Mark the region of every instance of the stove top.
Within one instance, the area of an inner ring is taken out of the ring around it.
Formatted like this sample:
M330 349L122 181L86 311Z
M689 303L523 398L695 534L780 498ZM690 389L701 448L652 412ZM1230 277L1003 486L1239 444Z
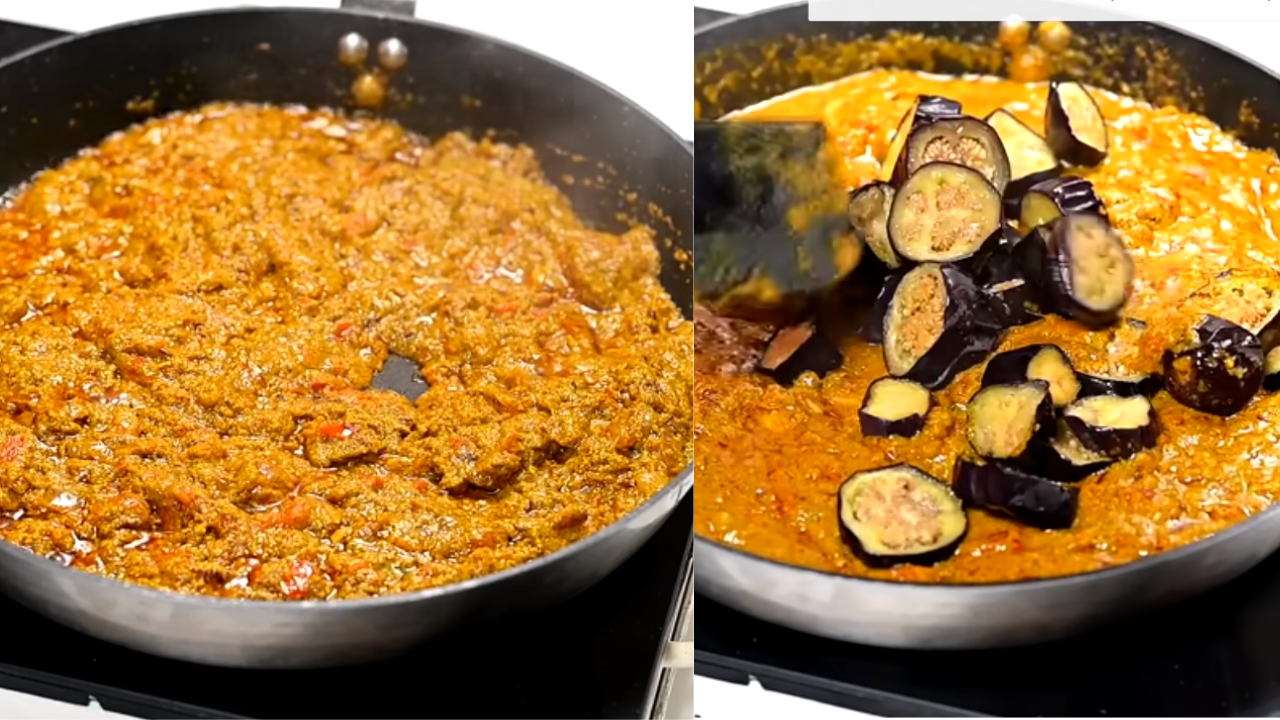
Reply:
M661 662L688 578L691 555L692 494L688 495L650 541L613 574L567 603L539 612L501 619L435 640L399 659L351 668L316 671L252 671L208 667L149 656L90 638L45 619L0 596L0 623L5 629L0 649L0 687L82 705L94 698L107 711L142 717L485 718L649 718L663 671ZM61 32L0 21L0 58L60 36Z

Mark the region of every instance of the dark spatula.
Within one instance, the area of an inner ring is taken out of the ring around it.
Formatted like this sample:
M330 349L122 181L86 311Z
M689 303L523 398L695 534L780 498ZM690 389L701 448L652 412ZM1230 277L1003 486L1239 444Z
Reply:
M857 266L863 254L863 242L851 231L848 216L848 198L836 176L821 122L699 121L695 127L695 201L694 276L696 300L719 314L753 320L786 321L794 318L817 295L836 284Z

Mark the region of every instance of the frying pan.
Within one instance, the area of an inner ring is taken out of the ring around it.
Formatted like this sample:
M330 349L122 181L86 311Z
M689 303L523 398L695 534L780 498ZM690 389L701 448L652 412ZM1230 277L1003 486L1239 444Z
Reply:
M773 561L699 537L695 539L696 592L764 621L839 640L889 647L925 649L987 648L1028 644L1069 636L1117 618L1202 593L1236 578L1280 547L1280 508L1273 508L1197 543L1114 568L1060 578L995 584L943 585L892 582L836 575ZM1280 147L1280 83L1275 75L1224 48L1161 24L1142 22L1072 22L1073 35L1082 40L1083 55L1068 73L1095 85L1203 113L1254 147ZM997 23L931 22L809 22L805 3L712 22L695 33L695 91L704 120L800 87L826 81L869 68L866 53L851 51L853 40L864 44L895 29L932 37L974 39L989 48ZM1025 4L1024 17L1062 17L1071 6L1037 0ZM972 71L937 54L931 69L940 73ZM805 62L787 62L803 54Z
M0 62L0 188L10 187L139 120L137 99L151 99L158 114L221 100L344 106L354 74L338 60L339 39L354 31L373 45L397 37L408 49L408 63L392 77L391 85L412 99L386 104L381 113L430 138L464 127L523 142L536 149L549 179L583 172L580 156L617 170L612 186L561 185L581 217L599 229L622 230L616 215L653 202L673 224L658 242L662 284L687 316L691 316L691 272L678 255L691 249L690 150L675 134L633 103L575 71L529 51L476 34L412 19L412 3L381 1L371 10L233 9L148 20L54 41ZM563 550L500 573L427 591L350 601L266 602L236 601L155 591L68 568L0 542L0 589L30 609L100 639L162 656L222 666L303 668L354 664L399 653L437 633L502 613L533 609L573 597L615 569L651 537L693 485L692 470L685 469L651 499L606 529ZM640 202L628 203L625 194L634 192Z

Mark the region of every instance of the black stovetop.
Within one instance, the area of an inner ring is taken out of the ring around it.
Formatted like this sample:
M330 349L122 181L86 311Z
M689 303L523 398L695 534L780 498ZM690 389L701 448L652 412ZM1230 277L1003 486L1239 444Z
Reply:
M1279 553L1237 581L1198 599L1099 629L1079 638L1024 648L987 651L922 652L881 649L831 641L758 621L698 595L698 623L695 645L695 673L740 684L754 676L765 689L884 716L954 716L971 715L1028 716L1280 716L1280 557ZM725 17L722 13L695 11L695 26Z
M143 717L367 718L648 718L661 675L661 658L670 637L691 558L692 493L651 540L618 570L576 598L550 609L470 627L431 642L403 658L359 667L320 671L252 671L205 667L141 654L80 635L0 597L0 687L84 705L94 698L106 710ZM0 57L61 36L61 32L0 21Z

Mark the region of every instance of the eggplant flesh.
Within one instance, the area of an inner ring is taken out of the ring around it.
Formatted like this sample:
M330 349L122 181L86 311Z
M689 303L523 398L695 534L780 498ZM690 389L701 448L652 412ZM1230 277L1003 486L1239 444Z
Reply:
M1173 398L1185 406L1204 413L1220 416L1230 416L1244 409L1261 388L1265 373L1265 356L1259 338L1247 329L1222 318L1206 315L1192 330L1187 339L1165 351L1162 358L1165 387Z
M882 166L880 180L898 184L907 178L907 165L903 157L903 152L906 147L908 139L915 128L921 127L937 120L961 116L962 107L959 102L939 96L921 95L915 98L912 105L899 122Z
M1030 526L1042 529L1067 529L1074 524L1078 510L1079 490L1005 464L997 463L981 464L962 459L957 462L953 482L953 488L957 496L967 505L998 513Z
M982 362L998 343L1002 330L988 304L971 278L956 266L925 263L913 268L894 284L892 294L885 303L881 337L884 360L890 375L916 381L932 391L944 387L959 373Z
M1039 380L1048 383L1054 407L1065 407L1076 400L1080 392L1080 382L1070 359L1062 349L1054 345L1038 344L999 353L988 362L981 381L983 387L997 384L1014 383L1030 380Z
M1010 180L1004 191L1007 209L1011 208L1015 211L1009 214L1016 215L1017 202L1030 188L1040 182L1058 176L1062 171L1062 167L1051 147L1043 137L1006 110L998 109L984 119L998 135L1005 149L1010 164Z
M851 225L860 236L874 255L888 268L896 270L902 263L894 249L888 235L888 218L896 192L893 186L884 182L872 182L852 192L849 204L849 214Z
M1087 449L1095 453L1118 460L1129 458L1141 451L1155 447L1159 432L1157 421L1150 402L1146 397L1140 395L1127 397L1112 395L1096 395L1080 399L1067 407L1063 413L1063 420L1073 436Z
M1010 181L1010 162L1000 137L992 127L983 121L972 117L963 116L937 120L912 129L904 150L907 179L926 165L935 162L945 162L964 166L979 172L996 190L998 195L1003 194Z
M923 165L902 184L895 194L887 225L888 235L896 255L913 262L955 262L974 257L1001 228L1002 209L999 193L977 170L958 164L939 161Z
M1106 121L1098 105L1086 88L1078 82L1053 82L1050 87L1045 115L1045 137L1059 159L1076 166L1096 166L1106 158L1109 148L1109 136Z
M1062 483L1075 483L1103 471L1113 463L1114 459L1091 450L1084 446L1067 425L1065 421L1059 421L1058 430L1041 460L1040 470L1045 478Z
M1019 243L1016 250L1025 272L1040 279L1046 294L1046 299L1054 311L1091 329L1101 329L1118 320L1131 291L1135 268L1122 238L1103 217L1089 214L1071 214L1061 216L1048 225L1042 226L1033 231Z
M1263 388L1269 392L1275 392L1280 390L1280 346L1276 346L1266 353L1264 361L1264 375Z
M1091 213L1107 219L1106 208L1091 182L1082 178L1071 176L1064 176L1044 180L1030 187L1022 199L1018 214L1019 223L1028 231L1049 223L1066 214Z
M869 437L881 437L896 436L910 438L918 434L924 427L926 418L931 406L930 392L919 383L890 377L876 380L869 387L859 412L860 427L863 435Z
M869 567L885 568L901 564L932 565L953 556L968 529L967 517L962 503L947 485L917 468L903 464L855 473L842 484L838 492L838 512L841 536L850 549Z
M806 372L812 372L821 378L843 365L843 355L837 346L819 330L813 322L809 321L780 329L771 337L759 362L758 370L774 378L779 384L790 386Z
M1048 383L1040 380L987 386L979 390L968 403L967 437L972 448L979 456L994 460L1020 461L1031 460L1055 429L1053 405Z

